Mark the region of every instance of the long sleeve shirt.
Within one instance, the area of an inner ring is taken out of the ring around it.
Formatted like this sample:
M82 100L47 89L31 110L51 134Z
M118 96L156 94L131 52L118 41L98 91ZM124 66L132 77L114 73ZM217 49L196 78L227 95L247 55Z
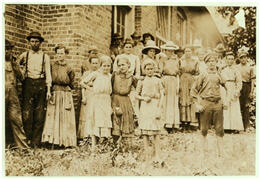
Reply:
M41 50L34 52L33 50L29 50L29 52L25 52L20 55L17 60L18 65L22 65L24 73L25 73L26 69L26 61L27 53L30 53L28 54L27 73L27 77L34 79L44 78L44 74L41 73L44 72L46 77L46 84L47 86L51 86L52 81L51 76L50 63L50 59L48 55L43 53L43 51ZM43 55L45 55L44 58L44 66L42 66L43 64Z
M200 74L195 82L194 82L192 87L190 93L192 97L196 98L200 97L206 99L208 98L221 99L220 89L220 85L224 86L225 82L223 78L218 72L214 71L215 72L209 72L208 70L208 72Z

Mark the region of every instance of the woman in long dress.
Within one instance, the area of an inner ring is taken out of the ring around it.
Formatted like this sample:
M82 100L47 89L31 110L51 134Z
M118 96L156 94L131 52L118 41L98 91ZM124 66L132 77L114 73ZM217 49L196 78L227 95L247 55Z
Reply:
M165 123L165 128L171 129L174 128L179 128L180 123L179 108L179 67L180 62L176 54L174 54L174 51L180 48L171 41L169 41L165 43L167 44L161 46L161 49L165 50L166 58L164 62L163 63L163 76L162 78L165 91L164 103L163 108L163 112Z
M73 70L69 67L65 60L65 55L67 51L65 47L59 44L55 49L57 55L56 60L51 66L52 84L52 98L48 102L46 116L46 118L42 135L42 142L46 142L57 145L67 147L77 146L76 133L76 127L75 114L73 100L71 91L73 88L74 77L75 77Z
M190 91L196 76L199 75L199 67L198 60L192 57L192 52L190 48L186 48L185 50L185 54L183 56L180 61L180 74L181 72L180 79L180 117L181 121L183 124L184 130L189 130L191 122L192 123L197 124L197 119L195 115L196 110L194 102L190 94Z
M228 52L226 58L227 66L221 73L226 82L226 90L227 88L226 95L224 101L227 106L227 110L224 110L223 115L224 113L224 129L227 130L236 130L234 131L244 130L240 107L239 99L240 93L242 87L242 83L241 76L238 71L234 64L235 61L234 56L232 52Z
M87 84L87 88L84 88L82 84L82 99L80 113L79 123L78 130L77 134L79 139L81 139L92 136L93 134L93 126L92 113L92 105L93 90L93 86L92 82L90 82ZM97 56L93 56L89 58L90 68L90 70L84 72L80 83L81 84L84 79L91 73L98 70L100 66L100 61L98 57Z

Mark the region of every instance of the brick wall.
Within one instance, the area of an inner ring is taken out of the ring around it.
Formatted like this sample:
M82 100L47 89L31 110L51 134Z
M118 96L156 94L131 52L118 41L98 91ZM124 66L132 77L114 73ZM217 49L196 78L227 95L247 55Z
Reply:
M17 55L22 53L24 51L29 48L29 46L27 42L26 37L31 31L40 31L41 33L42 25L42 10L43 10L41 5L23 5L21 4L17 5L13 4L9 4L5 6L5 11L4 15L5 21L5 37L15 44L16 45L14 50Z
M109 55L109 48L111 40L111 32L112 6L100 6L78 5L21 5L9 4L5 6L5 37L16 44L14 51L19 55L24 51L29 49L29 45L25 37L32 31L39 31L46 40L42 43L42 48L46 53L50 55L51 59L55 58L54 48L56 44L61 43L65 45L69 49L68 62L75 72L76 76L76 82L78 82L81 75L81 67L82 63L87 57L87 53L91 45L96 45L103 54ZM73 91L75 104L78 104L80 90ZM75 105L76 109L79 105Z

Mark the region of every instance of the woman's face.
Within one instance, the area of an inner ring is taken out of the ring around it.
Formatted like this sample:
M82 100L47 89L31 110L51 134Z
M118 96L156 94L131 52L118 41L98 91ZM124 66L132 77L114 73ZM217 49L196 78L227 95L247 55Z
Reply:
M146 44L148 40L152 40L150 36L147 36L147 38L146 36L144 40L145 44Z
M230 55L229 54L226 58L226 61L228 66L232 66L234 62L234 56Z
M59 49L57 49L56 53L58 60L60 60L64 59L65 55L65 49L63 48Z
M187 57L191 57L192 53L191 49L190 48L186 48L185 51L186 58Z
M125 44L124 49L124 53L129 54L132 52L132 45L130 44Z
M98 58L92 58L91 61L91 67L93 71L95 71L100 67L100 63Z
M150 58L154 58L155 54L155 49L149 49L147 53L147 54Z
M145 69L146 73L147 76L152 77L154 73L154 65L146 65Z
M111 64L109 62L106 62L102 63L102 64L101 68L104 74L108 74L110 72Z
M128 64L126 60L119 60L118 62L118 66L120 73L125 74L126 74L128 70L130 65Z
M167 56L168 57L172 56L173 54L173 50L167 50L166 48L165 53Z

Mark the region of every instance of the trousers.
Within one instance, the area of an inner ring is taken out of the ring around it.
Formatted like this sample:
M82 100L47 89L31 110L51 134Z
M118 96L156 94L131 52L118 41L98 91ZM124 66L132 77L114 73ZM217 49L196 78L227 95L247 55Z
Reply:
M42 135L45 117L46 111L46 85L45 80L44 78L40 79L36 79L26 78L23 84L23 110L22 114L23 118L24 129L28 140L31 140L32 145L36 146L40 144Z
M5 116L6 124L5 129L6 143L8 143L13 139L18 148L28 148L28 146L26 142L26 137L25 132L23 127L22 118L22 114L19 100L15 86L10 87L6 88L5 89ZM12 133L13 138L12 139L10 135Z

